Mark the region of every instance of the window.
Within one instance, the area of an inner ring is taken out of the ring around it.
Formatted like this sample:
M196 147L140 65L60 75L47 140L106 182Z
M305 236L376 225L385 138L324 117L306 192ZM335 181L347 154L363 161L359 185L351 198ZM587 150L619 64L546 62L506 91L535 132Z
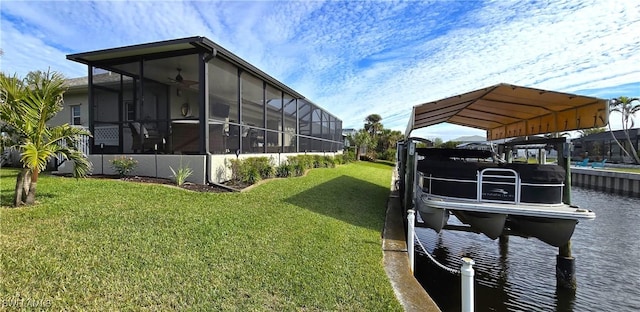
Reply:
M136 120L136 107L134 102L132 101L125 101L126 119L126 121L132 121Z
M71 124L74 125L81 125L81 114L80 105L74 105L70 107L71 109Z

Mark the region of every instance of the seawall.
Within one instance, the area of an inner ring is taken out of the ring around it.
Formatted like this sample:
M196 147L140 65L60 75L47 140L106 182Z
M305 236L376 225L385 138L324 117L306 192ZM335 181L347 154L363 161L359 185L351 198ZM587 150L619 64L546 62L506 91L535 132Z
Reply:
M571 172L572 186L582 187L610 193L634 197L640 197L640 174L610 171L599 169L571 167Z

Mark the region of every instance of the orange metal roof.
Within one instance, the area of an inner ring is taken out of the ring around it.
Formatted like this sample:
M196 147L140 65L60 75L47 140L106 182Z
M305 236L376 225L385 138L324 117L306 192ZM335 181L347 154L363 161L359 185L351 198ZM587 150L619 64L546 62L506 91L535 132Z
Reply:
M487 131L487 140L494 140L506 138L566 131L606 126L608 122L609 110L608 101L597 98L518 86L504 83L439 100L414 106L412 115L405 134L409 137L410 131L444 122L481 129Z

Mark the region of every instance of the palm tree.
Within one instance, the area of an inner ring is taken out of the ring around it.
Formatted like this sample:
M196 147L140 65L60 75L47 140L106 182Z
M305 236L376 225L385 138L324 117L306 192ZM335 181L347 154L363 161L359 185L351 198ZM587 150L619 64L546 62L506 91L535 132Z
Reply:
M625 135L630 148L628 152L615 136L612 130L609 122L609 129L615 141L621 149L628 157L632 157L636 164L640 164L640 159L636 150L630 138L629 132L634 126L634 118L636 113L640 111L640 98L632 98L624 96L621 96L610 101L610 110L613 112L617 112L621 114L623 131Z
M383 129L383 125L379 122L383 119L382 118L379 114L371 114L366 117L364 121L365 121L364 129L369 133L372 138L376 136L377 133Z
M15 75L11 77L0 72L0 117L3 121L12 131L17 139L15 147L20 153L20 158L23 168L17 178L14 199L14 206L34 204L39 173L46 168L48 161L58 153L65 159L73 160L74 165L73 173L75 177L85 176L90 170L90 164L87 159L76 147L81 135L91 135L88 131L65 124L51 128L47 122L63 109L64 77L56 72L45 72L37 71L28 73L27 78L21 79Z
M360 129L358 132L353 135L353 142L355 143L356 149L356 161L360 161L360 150L364 147L371 147L371 146L374 142L366 129Z

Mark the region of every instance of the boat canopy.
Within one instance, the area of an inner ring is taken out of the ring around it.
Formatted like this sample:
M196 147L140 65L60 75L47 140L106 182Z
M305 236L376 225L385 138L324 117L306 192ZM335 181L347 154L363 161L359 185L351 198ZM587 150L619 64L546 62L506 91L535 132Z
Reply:
M597 98L546 90L524 87L502 83L493 86L431 102L414 106L405 134L408 138L413 130L445 122L485 130L489 141L507 138L607 126L609 114L609 104L607 100Z

